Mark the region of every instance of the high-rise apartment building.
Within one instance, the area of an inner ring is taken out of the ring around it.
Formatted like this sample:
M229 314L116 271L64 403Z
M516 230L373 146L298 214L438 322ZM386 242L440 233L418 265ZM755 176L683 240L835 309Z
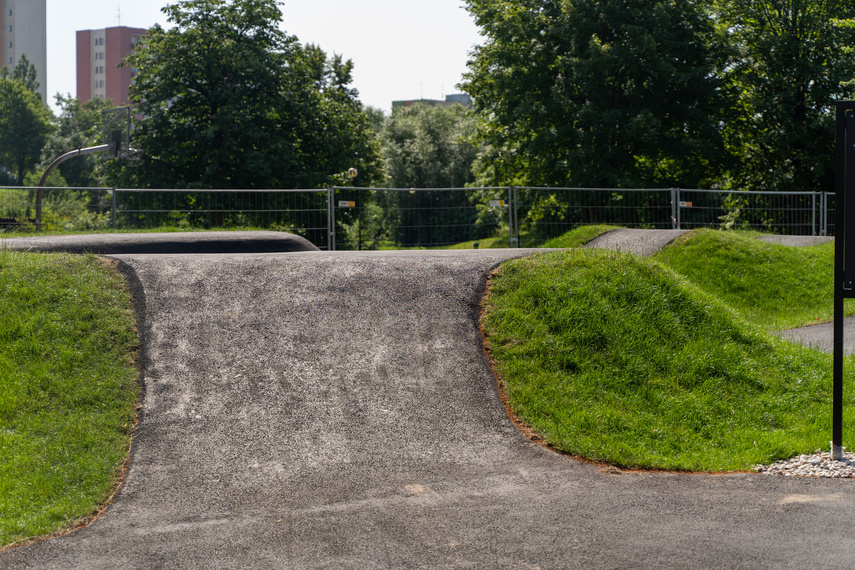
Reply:
M46 37L46 0L0 0L0 42L1 64L12 70L16 66L22 55L26 55L27 59L34 65L37 71L37 80L39 84L39 92L43 101L47 102L46 95L47 90L46 79L47 60Z
M105 29L77 31L76 35L77 49L77 96L81 103L97 98L110 99L118 106L129 104L129 90L134 74L133 68L127 66L119 67L120 63L134 50L139 39L147 33L146 29L119 26Z

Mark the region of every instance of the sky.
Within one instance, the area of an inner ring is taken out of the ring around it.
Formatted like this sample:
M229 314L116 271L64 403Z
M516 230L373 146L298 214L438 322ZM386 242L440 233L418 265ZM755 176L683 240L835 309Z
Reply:
M358 89L362 103L388 111L393 100L421 99L443 99L446 94L457 93L472 48L483 40L461 0L286 0L281 8L283 12L282 29L305 44L315 43L330 55L335 53L355 62L353 87ZM75 31L119 26L147 28L157 23L165 27L170 26L160 8L174 2L164 0L47 0L47 94L52 105L55 93L76 95Z

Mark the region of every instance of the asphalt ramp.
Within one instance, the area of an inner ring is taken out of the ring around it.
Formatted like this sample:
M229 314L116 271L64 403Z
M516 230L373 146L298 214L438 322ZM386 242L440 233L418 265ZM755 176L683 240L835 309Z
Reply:
M272 231L211 231L204 232L123 233L22 237L3 240L0 246L13 250L44 252L61 252L78 254L89 253L101 255L146 254L276 253L320 250L305 238L291 233Z
M132 285L141 319L143 400L126 479L106 513L91 525L69 535L10 550L0 556L0 568L651 568L655 567L780 568L850 565L855 498L850 481L775 477L743 473L717 475L628 472L578 461L528 441L506 416L478 328L480 303L490 271L506 259L536 253L520 249L431 252L319 252L189 255L126 254L114 257Z

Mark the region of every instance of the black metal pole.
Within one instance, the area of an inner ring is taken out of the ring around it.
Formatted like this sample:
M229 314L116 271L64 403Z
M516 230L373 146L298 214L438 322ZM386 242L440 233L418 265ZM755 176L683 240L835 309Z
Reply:
M833 397L831 453L833 459L843 459L842 435L844 343L844 300L848 293L852 293L851 278L847 288L846 269L847 262L846 239L849 232L846 225L849 220L847 204L847 194L855 182L855 125L850 125L853 102L837 102L836 162L835 211L835 252L834 285ZM850 273L855 272L854 267L849 269Z

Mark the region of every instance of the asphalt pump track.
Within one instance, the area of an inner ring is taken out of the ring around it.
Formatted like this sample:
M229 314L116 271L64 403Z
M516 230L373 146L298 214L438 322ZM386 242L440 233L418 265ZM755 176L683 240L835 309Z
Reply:
M577 461L528 441L510 421L499 398L477 323L488 273L504 260L532 253L523 249L426 252L314 252L192 255L124 254L114 257L132 285L141 323L143 400L127 475L111 506L93 524L68 535L17 548L0 555L0 568L373 568L446 567L496 568L653 567L784 568L851 565L855 544L850 534L855 520L855 498L850 481L776 477L745 473L719 475L623 472Z

